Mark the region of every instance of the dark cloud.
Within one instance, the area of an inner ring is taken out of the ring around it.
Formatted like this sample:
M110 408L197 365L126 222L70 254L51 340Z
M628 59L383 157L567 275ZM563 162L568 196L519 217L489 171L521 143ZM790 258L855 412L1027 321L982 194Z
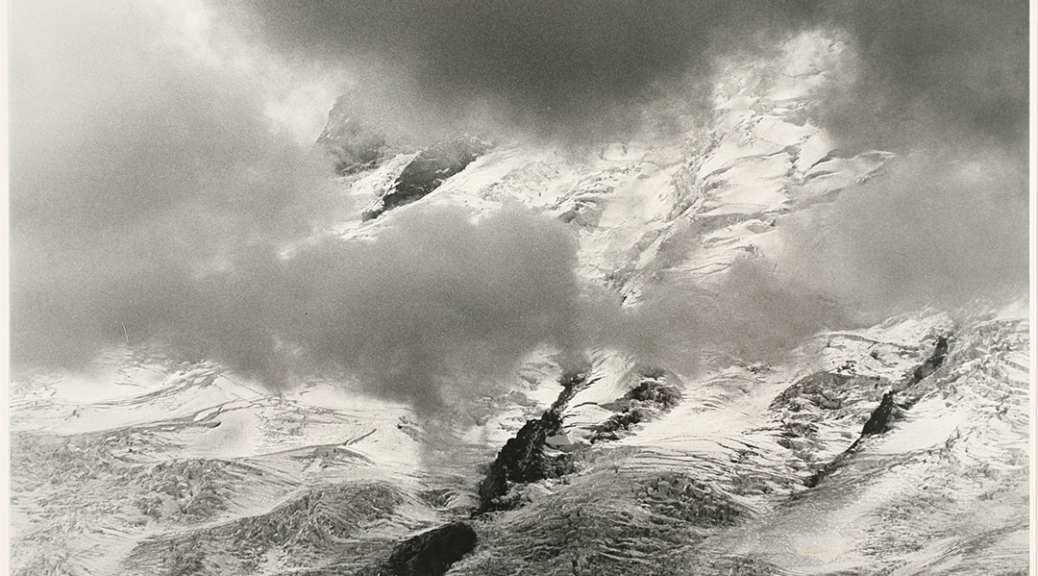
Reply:
M163 16L150 5L19 2L11 8L11 242L12 352L15 362L74 363L89 358L100 345L139 329L127 318L128 308L149 309L155 316L176 316L183 294L178 286L236 250L253 243L275 243L307 233L316 222L334 212L335 198L328 185L327 167L285 136L276 133L265 117L261 85L246 76L213 69L159 41L165 32Z
M511 376L523 357L542 344L567 349L577 348L581 290L574 273L576 243L561 223L520 210L504 210L473 225L461 209L431 209L399 213L376 241L331 239L282 259L270 250L244 255L228 270L200 280L179 322L160 327L171 331L162 337L181 348L193 346L236 369L254 374L272 385L315 374L352 374L372 394L412 403L422 411L440 409L445 389L458 393L487 386L496 377Z
M719 282L701 286L672 281L650 286L638 304L619 310L606 305L600 298L587 315L591 340L598 344L626 351L645 363L690 374L697 370L701 361L718 362L723 366L733 362L779 361L804 339L823 329L845 325L850 320L835 300L812 287L804 287L776 274L772 262L762 259L739 258Z
M815 219L785 229L791 258L782 263L800 283L829 293L849 308L875 319L927 304L950 309L968 304L975 299L994 301L1023 294L1028 279L1028 81L1029 67L1028 2L1021 0L985 2L928 0L907 2L881 0L865 2L835 2L824 7L849 45L843 67L813 111L840 146L853 150L882 149L900 153L883 175L842 192L834 204L819 211Z
M948 309L968 305L977 299L995 301L1025 295L1028 282L1029 246L1028 174L1026 167L997 152L982 156L926 152L895 159L887 168L887 173L844 191L832 205L784 224L788 253L779 260L783 269L794 282L829 295L842 303L845 309L858 311L875 320L925 305Z
M984 11L966 3L839 3L817 10L802 2L373 2L259 2L217 8L266 53L305 63L313 59L340 63L358 74L353 94L358 113L411 134L486 126L581 139L622 133L638 127L647 103L687 101L702 107L716 57L736 51L766 51L785 35L822 24L845 29L858 74L840 78L825 105L816 110L847 145L930 149L892 164L890 174L843 193L827 213L790 236L789 276L780 278L756 264L740 264L721 288L659 287L640 306L621 309L615 298L591 295L574 277L575 244L561 224L513 209L474 224L458 211L404 210L373 241L297 243L334 218L341 200L328 185L329 168L269 122L265 87L258 75L212 66L164 42L164 14L154 4L22 2L11 8L11 243L12 355L17 364L78 366L111 344L163 342L181 355L215 359L276 386L313 374L353 374L370 392L433 410L446 398L507 374L529 350L548 343L575 357L587 346L613 346L669 367L707 353L764 358L820 328L844 321L853 306L959 302L1026 282L1026 168L1020 157L1022 51L1018 3L998 3Z
M1017 147L1025 143L1028 96L1028 1L975 2L970 0L874 1L660 1L595 0L496 2L465 0L332 1L296 2L257 0L237 4L223 13L264 41L301 58L319 58L348 65L360 79L348 96L356 116L394 131L438 132L463 129L518 130L571 139L626 136L676 102L683 102L683 111L701 115L710 109L710 82L718 57L743 52L764 54L776 51L783 38L818 26L847 39L853 64L843 68L831 91L820 98L815 115L841 138L844 146L902 148L949 137L969 137Z
M121 6L115 17L102 5L49 6L35 3L15 10L12 86L12 354L17 367L40 365L80 369L106 347L122 344L155 345L178 358L214 360L276 388L313 375L355 377L366 392L412 404L425 414L438 410L447 391L461 393L511 371L522 356L541 343L574 349L580 292L574 276L575 243L558 221L508 210L474 225L462 211L412 211L393 215L393 225L372 242L333 239L297 244L334 215L341 200L329 187L331 169L308 156L308 149L273 128L265 116L264 87L249 75L206 65L168 45L155 44L165 28L162 14Z
M104 4L77 5L64 11L44 4L24 5L14 12L12 124L12 310L13 358L17 364L80 367L107 346L159 344L180 357L213 359L275 387L314 375L350 375L372 394L412 403L421 410L435 411L449 394L464 394L510 373L527 353L543 344L560 348L564 359L578 358L587 345L611 345L653 358L677 358L676 351L722 324L699 303L665 322L658 304L623 313L614 298L590 297L575 277L576 241L561 222L510 209L475 224L461 211L419 209L396 214L373 241L297 243L330 217L339 198L327 187L328 170L266 120L262 85L249 75L207 65L155 39L162 37L164 17L146 7L108 12ZM649 338L654 330L669 338ZM596 43L590 53L606 50Z
M33 4L14 9L12 48L12 355L17 367L40 365L80 369L107 346L157 344L177 358L214 360L276 388L313 375L352 375L370 393L412 403L421 410L437 410L444 389L460 390L511 370L522 355L541 343L572 347L578 291L573 273L574 245L561 223L520 212L505 212L474 225L461 212L419 211L394 215L394 226L372 242L343 242L334 238L298 245L335 215L342 200L330 187L331 170L266 119L265 87L253 75L205 63L163 40L166 18L151 5Z
M817 109L822 121L845 145L900 150L959 142L958 146L999 146L1024 156L1028 140L1029 4L1026 0L1000 0L984 2L965 0L871 0L866 2L846 1L829 3L824 7L837 28L847 32L851 63Z
M784 0L746 2L729 0L636 2L625 0L537 0L518 2L485 2L473 0L365 0L304 2L262 1L240 3L236 16L247 21L261 38L293 53L347 62L367 77L353 94L359 113L369 112L381 120L407 114L407 106L396 106L388 113L376 114L366 105L369 98L383 105L410 91L427 113L442 119L451 128L465 127L465 122L479 122L565 137L611 136L637 128L646 105L681 90L683 100L709 96L709 86L703 85L716 55L742 49L765 49L810 18L815 2Z

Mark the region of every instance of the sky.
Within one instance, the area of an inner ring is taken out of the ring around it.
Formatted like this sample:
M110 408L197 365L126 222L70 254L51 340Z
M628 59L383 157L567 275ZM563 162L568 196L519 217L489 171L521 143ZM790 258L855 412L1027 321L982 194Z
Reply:
M106 345L162 343L188 357L216 359L279 388L307 374L351 372L374 394L433 407L456 365L489 378L505 373L528 351L546 343L579 350L591 334L627 335L617 345L649 350L648 324L589 297L573 273L575 241L561 225L521 210L476 225L449 210L400 219L398 232L373 245L310 241L286 261L284 250L351 213L329 181L330 164L312 148L333 102L342 94L356 120L401 142L429 143L459 131L578 147L644 136L674 113L687 123L710 117L710 86L725 56L767 54L783 41L806 30L825 29L851 46L845 73L810 110L845 150L886 149L899 153L887 179L790 228L783 279L760 281L760 271L747 270L740 286L765 285L737 292L723 310L675 312L679 300L664 293L641 313L645 319L681 318L687 338L726 339L748 350L782 345L781 334L801 334L848 314L798 299L798 282L875 316L926 303L953 306L1019 289L1027 280L1027 1L656 1L594 0L502 2L467 0L250 1L206 2L10 0L11 329L13 366L73 369L87 365ZM723 326L724 310L758 314L763 302L781 302L766 338L749 343ZM481 261L478 276L466 264Z

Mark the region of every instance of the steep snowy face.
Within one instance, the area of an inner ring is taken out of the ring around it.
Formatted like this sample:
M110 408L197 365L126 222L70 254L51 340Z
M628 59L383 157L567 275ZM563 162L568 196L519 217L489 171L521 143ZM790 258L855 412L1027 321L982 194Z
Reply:
M966 315L923 307L861 326L828 309L832 302L782 278L789 223L882 179L893 154L878 150L842 152L812 119L810 108L840 64L840 43L805 34L768 59L731 60L717 85L711 125L678 136L612 143L580 155L549 146L455 141L424 150L398 150L334 113L322 139L341 158L341 195L359 214L332 231L344 242L378 243L418 215L446 209L478 224L520 206L571 231L577 276L587 291L610 299L601 309L627 321L588 321L584 362L571 362L549 346L532 349L514 373L445 393L450 405L432 418L413 404L365 394L365 383L324 377L278 392L214 363L174 365L162 355L116 349L101 359L93 376L23 374L12 385L12 561L16 574L697 574L1014 573L1026 571L1028 547L1028 306L977 305ZM457 381L483 376L468 364L460 362Z
M892 155L877 150L851 156L836 150L824 131L810 121L807 110L835 64L840 45L813 35L791 43L781 54L766 61L732 62L716 90L716 118L711 126L676 137L614 143L579 156L560 148L501 145L482 155L460 173L429 191L424 205L464 206L476 217L514 201L571 225L581 239L581 267L588 279L607 284L625 296L636 296L645 284L659 281L662 274L691 281L718 280L737 255L758 256L775 238L775 221L781 216L809 207L848 187L863 183ZM398 164L391 161L370 176L345 181L351 195L376 203L391 200L406 179ZM385 187L388 178L400 184ZM350 227L356 235L366 228Z
M486 149L487 145L474 138L456 138L442 142L431 148L419 152L398 175L391 189L382 194L376 205L365 211L362 218L368 220L376 218L385 212L399 206L419 200L437 188L450 178L463 170Z

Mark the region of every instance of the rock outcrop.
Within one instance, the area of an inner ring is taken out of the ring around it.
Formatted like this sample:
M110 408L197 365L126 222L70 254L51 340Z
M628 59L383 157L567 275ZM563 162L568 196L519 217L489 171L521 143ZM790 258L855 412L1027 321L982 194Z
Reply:
M433 191L451 177L460 172L489 148L487 144L474 137L447 140L421 152L405 167L390 189L382 197L380 202L377 206L366 211L361 218L366 221L377 218L385 212L420 199Z
M503 499L509 490L509 483L528 483L561 475L569 469L564 456L552 458L546 455L544 451L547 438L560 432L562 421L561 414L570 400L580 387L588 383L586 374L566 375L562 381L563 389L554 403L540 418L528 421L513 438L509 439L489 467L485 477L478 487L479 503L476 515L495 510L508 509L515 504Z
M386 564L386 570L394 576L441 576L456 562L475 548L478 538L472 527L462 522L454 522L420 534L402 542L395 547Z

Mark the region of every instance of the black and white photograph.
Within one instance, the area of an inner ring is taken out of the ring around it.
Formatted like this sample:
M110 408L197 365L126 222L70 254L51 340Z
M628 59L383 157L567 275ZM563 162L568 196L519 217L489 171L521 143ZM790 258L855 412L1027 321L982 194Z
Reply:
M1035 0L0 0L4 150L0 180L6 241L0 339L7 347L3 503L7 574L18 576L1024 576L1035 573L1034 376Z

